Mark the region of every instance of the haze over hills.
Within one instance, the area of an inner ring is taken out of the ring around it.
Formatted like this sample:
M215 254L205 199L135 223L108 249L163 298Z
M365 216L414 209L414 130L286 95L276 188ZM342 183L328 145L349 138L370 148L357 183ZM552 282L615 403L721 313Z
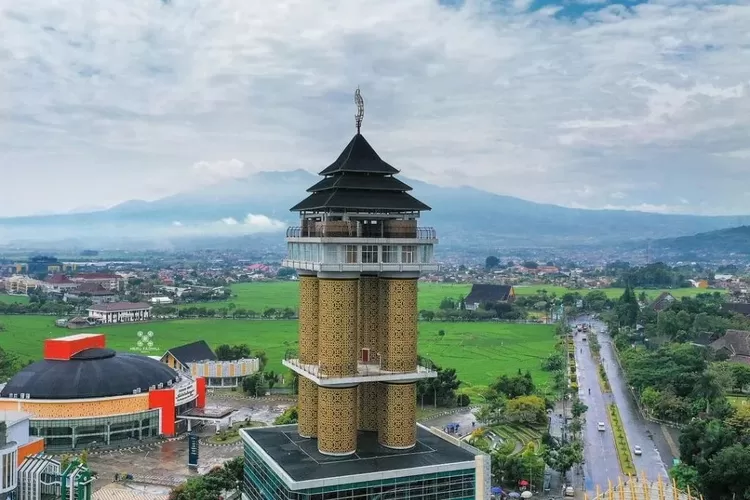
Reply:
M78 240L82 246L135 244L140 247L172 247L187 239L196 244L215 247L219 239L242 237L244 241L261 243L274 242L280 244L284 228L297 223L297 216L288 209L306 196L306 190L320 178L303 170L282 172L261 172L246 178L227 181L150 202L133 200L102 211L7 218L0 218L0 241L13 245L64 240L69 243ZM609 244L652 238L677 237L727 228L750 222L750 217L675 215L625 211L575 209L536 203L509 196L498 195L468 187L440 187L413 180L401 178L414 188L413 195L434 209L424 215L420 225L437 227L442 244L479 249L538 245Z
M670 254L674 256L682 256L687 259L709 254L717 257L750 256L750 225L742 226L701 233L689 236L656 240L651 243L652 250L661 254Z

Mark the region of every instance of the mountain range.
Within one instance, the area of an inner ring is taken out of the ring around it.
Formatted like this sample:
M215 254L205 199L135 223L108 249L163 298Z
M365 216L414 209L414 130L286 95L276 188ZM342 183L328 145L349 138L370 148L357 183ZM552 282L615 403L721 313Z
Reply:
M664 255L682 256L686 260L698 259L704 255L720 256L725 258L740 257L750 257L750 225L743 226L707 232L686 236L656 240L651 243L652 252Z
M240 237L244 240L266 244L270 242L282 243L284 227L297 223L297 216L288 209L306 196L306 189L319 180L318 176L302 170L281 172L261 172L245 178L227 181L153 201L129 201L108 209L64 214L0 218L0 241L7 245L20 246L45 242L64 241L70 246L103 246L176 247L186 238L214 248L220 239ZM401 178L414 189L411 194L432 207L432 211L423 214L420 225L436 227L443 245L480 250L499 248L593 244L607 245L646 239L672 238L723 229L750 223L750 217L677 215L615 210L576 209L532 202L509 196L498 195L470 187L441 187L410 179Z

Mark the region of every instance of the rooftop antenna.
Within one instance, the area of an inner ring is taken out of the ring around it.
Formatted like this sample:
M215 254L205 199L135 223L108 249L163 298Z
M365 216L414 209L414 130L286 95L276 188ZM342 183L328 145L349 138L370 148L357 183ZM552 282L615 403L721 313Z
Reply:
M364 103L359 87L358 87L355 92L354 96L354 100L357 107L357 113L355 116L357 130L357 134L360 134L361 125L364 117Z

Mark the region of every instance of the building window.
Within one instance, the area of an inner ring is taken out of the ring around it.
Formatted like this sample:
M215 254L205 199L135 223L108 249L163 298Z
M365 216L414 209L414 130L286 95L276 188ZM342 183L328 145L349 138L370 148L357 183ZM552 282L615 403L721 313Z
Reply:
M398 247L393 245L386 245L382 247L382 263L398 263Z
M358 263L358 249L357 245L346 245L346 264L354 264Z
M339 245L325 245L325 263L334 264L339 264Z
M378 245L362 245L362 263L378 263Z
M405 264L411 264L416 262L416 247L413 245L403 245L402 248L401 262Z

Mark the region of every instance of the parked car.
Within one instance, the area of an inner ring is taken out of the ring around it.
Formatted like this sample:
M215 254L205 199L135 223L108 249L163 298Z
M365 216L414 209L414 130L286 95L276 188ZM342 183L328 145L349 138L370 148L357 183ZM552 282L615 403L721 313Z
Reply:
M638 445L636 445L633 450L634 454L638 456L642 455L642 450L640 446Z
M598 422L598 430L599 432L603 432L606 430L605 423L603 422Z
M563 495L567 497L574 497L575 495L574 488L571 486L565 486L563 490Z

